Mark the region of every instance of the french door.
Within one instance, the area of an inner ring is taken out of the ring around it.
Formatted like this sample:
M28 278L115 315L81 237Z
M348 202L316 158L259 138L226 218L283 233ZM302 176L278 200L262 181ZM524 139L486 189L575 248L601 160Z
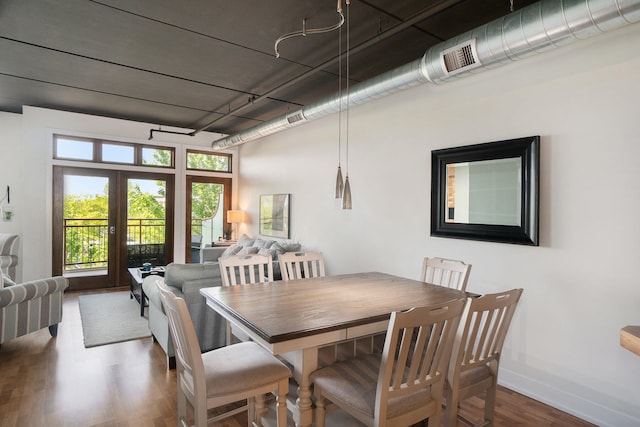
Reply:
M71 290L80 290L126 286L130 280L127 268L141 266L145 261L155 265L165 265L173 260L174 186L174 175L166 174L55 166L53 172L53 274L68 277Z

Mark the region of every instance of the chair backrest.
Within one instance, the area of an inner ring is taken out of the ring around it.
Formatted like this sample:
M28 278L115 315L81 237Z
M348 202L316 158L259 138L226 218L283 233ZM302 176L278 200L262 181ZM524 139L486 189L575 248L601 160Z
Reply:
M290 280L315 277L325 277L325 268L323 254L319 252L286 252L278 256L280 268L282 276L282 280Z
M494 361L498 364L501 351L516 308L522 293L523 289L514 289L508 291L491 294L487 294L477 298L471 298L465 310L455 341L448 373L448 383L456 384L460 374L465 371Z
M402 312L393 312L387 331L377 385L376 398L376 418L384 421L387 417L387 403L391 399L418 393L421 389L430 392L436 402L441 402L442 398L447 369L455 336L465 303L465 300L454 300L447 303L424 307L418 307ZM423 395L425 405L430 402Z
M201 407L206 407L206 388L204 367L199 344L184 298L177 297L163 282L156 282L160 292L160 298L167 316L172 339L175 347L178 384L184 391L186 395L191 397L193 403L196 399L201 399Z
M467 290L466 289L468 279L471 269L471 265L458 260L454 260L435 257L431 258L425 257L423 263L422 268L421 281L463 291Z
M219 263L222 279L223 286L229 286L241 284L247 284L269 282L273 281L273 267L271 257L255 254L249 255L235 255L219 259Z

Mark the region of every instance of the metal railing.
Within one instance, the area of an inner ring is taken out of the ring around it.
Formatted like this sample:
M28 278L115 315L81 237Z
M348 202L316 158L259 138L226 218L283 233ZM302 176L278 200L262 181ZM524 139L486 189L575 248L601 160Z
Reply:
M105 269L108 265L109 225L106 218L65 218L64 223L64 240L65 255L64 268L65 272L73 272ZM132 263L141 264L145 257L152 258L157 265L164 261L165 219L153 219L131 218L127 220L127 242L128 264Z

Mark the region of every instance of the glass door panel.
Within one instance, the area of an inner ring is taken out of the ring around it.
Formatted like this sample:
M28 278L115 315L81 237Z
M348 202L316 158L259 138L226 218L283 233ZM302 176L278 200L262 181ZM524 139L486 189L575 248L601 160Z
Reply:
M122 191L126 198L121 210L121 216L126 226L123 230L123 242L121 256L124 266L119 269L122 283L128 279L128 268L137 268L148 262L152 267L163 266L173 261L173 231L174 181L172 175L167 175L129 172L123 174L123 186Z
M70 282L70 289L86 289L98 287L109 287L115 285L114 275L115 269L113 252L116 246L115 219L116 174L111 171L100 171L76 168L54 168L54 249L53 274L66 276Z
M187 216L190 220L187 225L186 233L188 242L185 257L188 263L200 263L200 247L214 246L223 235L226 222L226 212L231 208L231 180L223 178L214 178L187 176Z
M128 179L127 187L128 191L127 204L127 267L138 267L149 262L152 266L162 266L166 265L165 258L166 222L166 181L143 179Z

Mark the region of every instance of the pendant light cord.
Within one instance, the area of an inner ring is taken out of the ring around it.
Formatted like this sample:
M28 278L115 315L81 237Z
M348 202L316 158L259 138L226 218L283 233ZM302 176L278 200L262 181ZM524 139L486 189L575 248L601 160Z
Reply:
M346 36L346 105L346 159L346 167L345 169L346 175L348 178L349 170L349 119L350 97L350 26L350 1L348 0L346 2L346 19L347 23Z
M339 70L339 85L338 89L339 97L339 109L338 120L339 124L338 131L338 138L339 146L338 150L339 164L339 168L341 165L341 146L342 124L342 33L343 31L341 26L339 32L338 56ZM339 13L342 13L341 8Z

